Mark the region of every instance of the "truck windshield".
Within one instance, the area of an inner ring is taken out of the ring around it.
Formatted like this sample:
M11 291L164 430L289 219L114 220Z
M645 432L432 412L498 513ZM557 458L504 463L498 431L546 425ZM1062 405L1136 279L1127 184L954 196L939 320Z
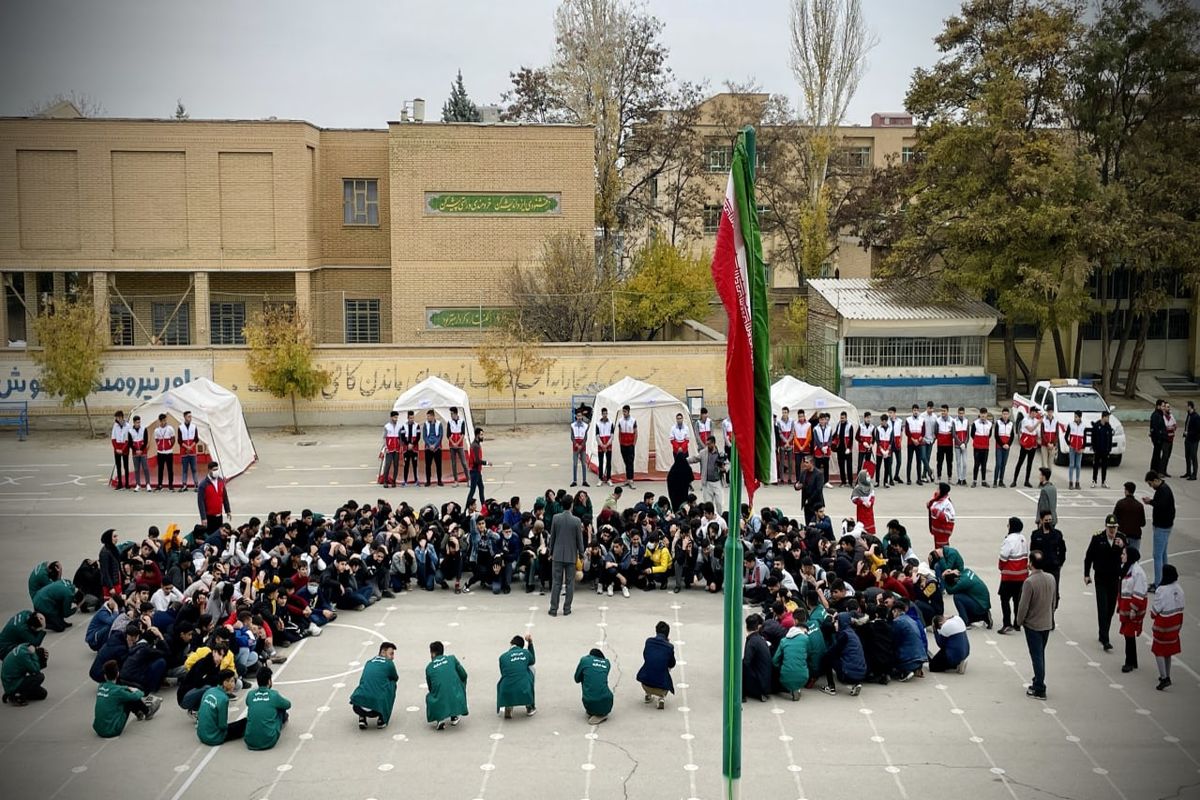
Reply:
M1108 410L1108 406L1098 393L1089 391L1060 391L1056 393L1057 409L1059 413L1072 414L1076 411L1087 413L1101 413Z

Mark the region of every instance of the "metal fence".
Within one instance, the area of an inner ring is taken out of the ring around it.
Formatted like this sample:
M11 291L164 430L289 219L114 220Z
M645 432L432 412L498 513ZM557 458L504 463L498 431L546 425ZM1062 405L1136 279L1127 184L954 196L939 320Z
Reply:
M786 375L791 375L812 384L820 386L835 393L840 392L840 365L838 361L838 342L831 342L816 346L805 344L777 345L772 346L770 372L772 381Z

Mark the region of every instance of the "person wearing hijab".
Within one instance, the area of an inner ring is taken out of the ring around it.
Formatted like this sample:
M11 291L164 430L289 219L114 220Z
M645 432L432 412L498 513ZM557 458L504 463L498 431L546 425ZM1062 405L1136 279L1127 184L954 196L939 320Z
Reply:
M852 489L851 500L856 509L856 518L868 534L876 535L874 512L875 495L872 481L866 469L859 471L856 482Z
M668 492L671 504L674 509L679 509L687 499L691 483L693 479L693 473L685 452L677 452L674 457L674 462L669 470L667 478Z
M1178 573L1175 565L1165 564L1162 568L1162 580L1156 591L1150 611L1153 622L1152 634L1153 638L1152 651L1155 656L1160 676L1156 689L1161 691L1171 686L1170 668L1172 656L1181 652L1180 641L1180 632L1182 627L1184 607L1184 593L1178 582Z
M1130 672L1138 667L1136 646L1137 638L1141 635L1148 602L1147 590L1148 586L1146 575L1139 562L1140 554L1136 548L1128 547L1120 551L1121 577L1118 602L1119 632L1125 639L1125 662L1121 669L1124 674Z

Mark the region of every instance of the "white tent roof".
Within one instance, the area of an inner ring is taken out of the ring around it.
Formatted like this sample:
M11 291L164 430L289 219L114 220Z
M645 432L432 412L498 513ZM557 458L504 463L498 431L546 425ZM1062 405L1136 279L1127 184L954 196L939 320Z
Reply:
M436 376L431 376L406 390L396 401L392 409L400 412L400 423L404 424L407 411L414 411L417 423L425 422L425 411L433 410L436 416L444 421L450 418L450 407L457 407L461 418L466 421L466 443L472 442L474 434L474 426L471 414L468 397L465 391Z
M671 467L670 429L674 426L676 413L682 414L690 434L689 457L696 454L695 436L688 409L682 401L657 386L630 377L626 377L596 394L594 404L593 425L603 407L608 409L610 419L619 419L623 405L629 404L631 416L636 420L639 434L634 459L635 474L649 474L649 454L652 447L656 455L655 463L657 472L664 473ZM589 463L596 464L597 447L593 429L589 430L586 451ZM619 448L614 442L614 474L620 472Z
M778 418L784 405L789 408L789 416L795 419L799 410L803 410L807 418L811 419L816 414L829 412L832 424L836 424L842 411L847 413L849 422L857 425L858 411L852 404L824 388L807 383L792 376L783 376L773 384L770 389L772 411L773 417ZM777 479L776 448L772 446L771 477L773 481Z
M133 409L130 415L137 414L143 418L148 429L156 421L159 413L168 413L176 427L181 422L185 411L190 411L197 428L197 436L206 446L212 460L219 463L221 473L229 479L243 472L258 459L243 416L242 407L236 395L210 380L201 377L152 398Z

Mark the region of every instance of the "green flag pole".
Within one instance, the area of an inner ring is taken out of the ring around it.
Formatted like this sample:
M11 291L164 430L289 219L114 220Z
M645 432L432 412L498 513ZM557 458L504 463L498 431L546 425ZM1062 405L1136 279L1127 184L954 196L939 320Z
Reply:
M722 772L724 779L726 800L736 800L740 795L739 784L741 771L742 653L742 603L743 597L742 574L743 548L740 531L742 474L735 440L730 442L730 480L728 533L724 551L724 580L723 717Z

